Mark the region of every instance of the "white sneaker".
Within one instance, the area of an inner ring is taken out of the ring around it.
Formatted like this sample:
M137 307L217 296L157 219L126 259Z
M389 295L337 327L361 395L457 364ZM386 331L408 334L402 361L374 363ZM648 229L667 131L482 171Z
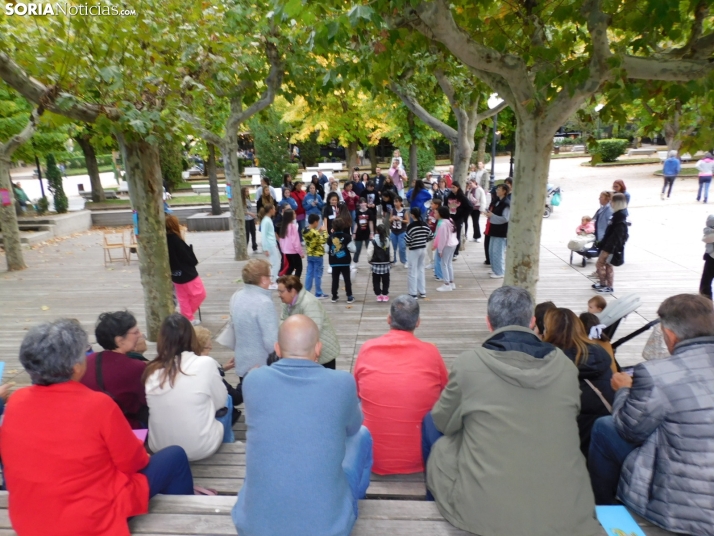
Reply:
M493 279L503 279L504 277L503 275L491 274L489 277Z
M450 285L451 285L452 290L456 290L456 286L455 283L451 283Z
M437 288L436 290L440 292L444 292L451 291L453 290L451 284L447 283Z
M434 266L433 263L430 263L425 266L425 269L433 269Z
M197 319L195 319L191 321L191 324L194 326L199 326L201 324L201 320Z
M269 285L268 289L271 290L277 290L278 288L278 287L277 283L273 283Z
M328 274L332 274L332 267L330 266L328 266Z
M494 273L493 270L489 270L487 273L488 275L492 275Z
M408 263L404 263L403 266L405 269L408 269Z
M351 266L351 270L356 270L358 269L358 265L356 263L352 263Z

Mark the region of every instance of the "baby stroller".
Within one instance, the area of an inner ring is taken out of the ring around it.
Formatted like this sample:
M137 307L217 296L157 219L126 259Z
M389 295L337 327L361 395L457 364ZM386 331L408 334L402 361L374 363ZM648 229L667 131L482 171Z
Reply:
M587 235L579 236L569 241L567 248L571 250L569 263L573 266L573 254L576 253L582 256L581 266L585 267L589 259L597 258L600 252L599 248L595 245L595 236L591 234Z
M549 218L553 211L553 207L560 205L561 199L561 191L560 187L556 187L548 183L547 188L547 193L543 218Z

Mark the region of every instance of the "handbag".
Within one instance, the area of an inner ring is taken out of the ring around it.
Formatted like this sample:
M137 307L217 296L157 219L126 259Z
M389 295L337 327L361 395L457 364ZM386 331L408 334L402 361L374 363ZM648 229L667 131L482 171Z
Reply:
M608 262L612 265L618 267L624 264L624 258L623 251L621 250L612 254L611 257Z
M235 332L233 326L232 320L230 320L221 332L216 339L216 342L221 345L234 350L236 343L235 336Z
M347 247L349 252L351 253L355 253L356 251L356 246L353 240L348 245Z

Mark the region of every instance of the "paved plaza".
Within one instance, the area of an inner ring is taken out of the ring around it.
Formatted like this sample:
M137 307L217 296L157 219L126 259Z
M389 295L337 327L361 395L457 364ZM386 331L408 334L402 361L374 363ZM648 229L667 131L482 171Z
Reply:
M711 207L695 202L697 178L676 181L671 201L660 200L662 178L652 175L659 165L600 168L581 167L582 158L552 160L550 182L563 188L562 203L543 224L540 275L536 301L551 300L578 313L585 311L587 300L594 295L586 275L594 271L594 260L585 267L568 265L570 251L566 246L582 216L596 212L599 191L610 188L614 179L623 179L631 193L630 218L630 238L626 250L626 264L615 269L615 293L611 300L629 293L638 293L643 305L620 325L615 340L656 318L657 307L668 295L698 291L703 256L702 229ZM54 241L25 251L27 271L6 273L4 255L0 254L0 350L6 365L3 380L23 385L30 383L18 362L18 348L28 327L63 316L79 319L94 341L93 329L97 316L104 311L127 309L135 314L144 328L144 307L137 260L126 266L119 263L104 268L101 231L92 231ZM481 343L488 335L485 320L487 298L503 281L488 279L482 243L469 242L465 253L454 263L457 292L437 293L438 282L427 276L428 299L421 301L421 325L416 335L436 344L448 363L464 349ZM232 233L228 232L188 233L187 242L192 244L200 262L198 269L209 294L201 309L203 325L216 335L228 320L228 304L231 294L241 286L240 274L243 263L233 261ZM342 350L337 367L350 370L362 342L385 333L388 304L375 302L368 265L363 257L354 287L356 302L347 306L343 290L340 303L323 302L339 334ZM623 365L638 363L647 335L642 335L620 348L618 358ZM391 296L406 293L406 270L400 265L392 270ZM232 352L215 344L213 355L222 363L229 358ZM329 288L330 277L325 269L323 284ZM150 344L149 357L155 354Z

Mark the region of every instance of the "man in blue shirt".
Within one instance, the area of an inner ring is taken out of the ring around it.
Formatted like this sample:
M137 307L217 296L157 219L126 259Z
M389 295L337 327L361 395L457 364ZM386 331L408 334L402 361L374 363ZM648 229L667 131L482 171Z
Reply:
M243 385L247 430L246 437L246 477L232 512L233 520L240 536L313 536L317 534L349 535L358 516L358 500L364 498L369 482L372 464L372 438L364 426L354 378L347 372L326 369L318 364L321 347L318 327L305 315L294 315L285 320L280 329L275 351L281 359L269 367L265 366L253 370L244 378Z

